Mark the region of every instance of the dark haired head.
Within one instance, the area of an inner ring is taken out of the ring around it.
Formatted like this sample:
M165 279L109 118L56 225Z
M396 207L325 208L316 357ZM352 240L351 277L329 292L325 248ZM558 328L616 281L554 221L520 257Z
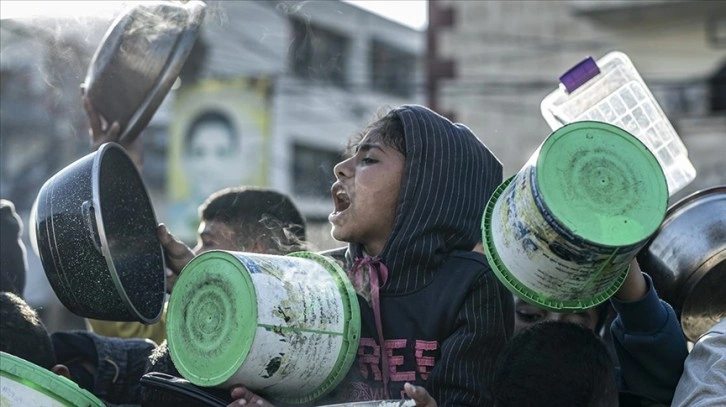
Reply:
M400 117L394 112L389 110L387 111L382 111L377 114L378 118L365 127L364 129L357 133L349 140L347 148L347 155L351 156L354 152L357 146L365 139L377 141L392 147L406 157L406 147L404 129Z
M493 390L496 407L553 406L611 407L618 405L618 393L615 378L614 365L603 342L591 331L579 325L561 321L545 321L531 326L519 332L509 343L499 358L496 366Z
M27 265L26 262L26 251L25 246L20 238L23 226L22 220L16 212L13 202L1 198L0 203L0 291L12 292L22 297L25 286Z
M23 299L10 292L0 292L0 333L0 351L7 352L51 371L55 364L55 356L47 329L38 316L34 309L27 304Z
M199 207L199 218L204 221L217 221L225 224L231 228L235 233L239 246L248 250L256 243L262 244L268 254L285 254L296 251L304 250L306 237L305 232L305 220L291 199L287 195L268 189L247 187L225 188L213 194Z

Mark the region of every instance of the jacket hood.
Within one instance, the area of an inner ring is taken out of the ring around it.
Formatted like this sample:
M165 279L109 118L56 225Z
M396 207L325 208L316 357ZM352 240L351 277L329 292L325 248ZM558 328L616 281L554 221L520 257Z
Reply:
M405 105L393 110L403 123L406 147L406 158L394 225L390 236L379 256L389 271L388 281L380 288L382 293L403 293L413 291L428 284L443 261L452 251L461 250L470 251L481 238L481 221L487 201L502 181L502 165L492 152L464 125L454 123L425 107L417 105ZM358 257L362 255L361 245L352 242L349 246L349 256Z

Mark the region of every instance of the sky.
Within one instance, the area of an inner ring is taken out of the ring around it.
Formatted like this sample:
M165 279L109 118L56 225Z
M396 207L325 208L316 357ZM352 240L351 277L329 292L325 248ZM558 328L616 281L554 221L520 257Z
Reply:
M37 16L41 14L60 16L77 16L81 13L106 13L112 16L116 11L114 2L102 1L38 1L16 0L1 0L0 5L0 18L7 18L23 16ZM342 0L369 11L383 16L418 30L424 30L428 22L427 7L427 0Z
M427 4L427 0L342 0L359 7L388 18L418 30L424 30L428 23Z

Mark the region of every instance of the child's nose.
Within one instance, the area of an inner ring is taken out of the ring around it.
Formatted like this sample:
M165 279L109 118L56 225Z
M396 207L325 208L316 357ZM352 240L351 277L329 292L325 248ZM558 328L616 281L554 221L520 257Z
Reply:
M334 166L334 174L337 180L349 177L352 175L352 166L350 165L352 158L347 159L340 162Z

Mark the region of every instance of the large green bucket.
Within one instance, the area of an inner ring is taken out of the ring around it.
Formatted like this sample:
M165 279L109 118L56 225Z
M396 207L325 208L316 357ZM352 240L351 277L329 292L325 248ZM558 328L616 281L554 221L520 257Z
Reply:
M321 397L337 386L350 369L355 358L360 337L360 310L355 292L343 270L331 259L307 251L283 256L221 251L211 251L198 255L183 270L170 298L167 319L167 337L171 356L177 369L189 381L200 386L227 388L241 383L250 389L289 403L305 403Z
M642 142L619 127L599 122L586 121L569 124L552 133L518 173L500 185L488 203L483 218L483 240L487 257L496 275L513 292L527 302L554 311L578 311L596 306L614 294L625 279L629 264L662 222L667 208L668 194L665 176L657 160Z

